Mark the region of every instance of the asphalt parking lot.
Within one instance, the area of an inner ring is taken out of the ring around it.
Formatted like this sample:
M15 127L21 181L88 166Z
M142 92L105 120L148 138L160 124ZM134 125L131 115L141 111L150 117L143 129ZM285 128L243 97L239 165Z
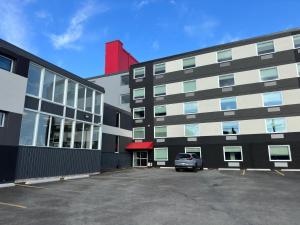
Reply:
M84 179L66 181L28 186L18 186L0 189L0 224L11 225L97 225L175 225L179 224L236 225L279 225L300 224L300 172L284 172L224 171L212 170L193 172L178 172L168 169L129 169L113 173L107 173Z

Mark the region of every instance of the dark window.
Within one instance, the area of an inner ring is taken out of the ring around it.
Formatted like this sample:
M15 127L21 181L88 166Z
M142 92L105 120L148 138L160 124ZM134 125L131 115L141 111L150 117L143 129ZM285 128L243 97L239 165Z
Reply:
M121 104L126 104L130 103L130 94L125 94L121 95Z
M6 70L10 72L12 68L12 60L1 55L0 56L0 68Z
M5 115L5 113L1 112L0 113L0 127L4 127Z
M116 121L115 125L116 127L120 127L120 113L116 113Z
M119 136L116 136L115 139L115 153L119 153Z
M122 76L121 77L121 84L122 86L127 85L129 85L129 75L124 75Z

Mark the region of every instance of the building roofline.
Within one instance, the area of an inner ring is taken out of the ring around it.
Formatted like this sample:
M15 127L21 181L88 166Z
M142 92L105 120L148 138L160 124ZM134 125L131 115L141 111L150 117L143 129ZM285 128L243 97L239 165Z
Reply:
M126 75L129 74L129 71L123 71L125 72L121 72L105 75L106 74L98 75L95 76L84 78L88 80L99 78L104 78L112 76L122 75Z

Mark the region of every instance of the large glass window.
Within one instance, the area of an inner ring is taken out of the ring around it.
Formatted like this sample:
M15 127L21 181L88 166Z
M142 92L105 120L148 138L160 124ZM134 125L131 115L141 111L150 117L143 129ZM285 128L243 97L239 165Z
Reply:
M77 108L83 110L84 110L85 94L85 87L81 85L78 85L78 93L77 104Z
M200 131L199 126L199 124L186 124L185 127L185 136L188 137L194 137L199 136Z
M98 126L94 126L93 132L92 143L92 149L99 149L99 141L100 127Z
M167 137L167 127L165 126L155 126L154 129L154 134L155 138L163 138Z
M49 115L41 114L39 116L38 128L37 132L36 145L39 146L48 146L49 140L49 130L51 123L51 118Z
M90 148L91 140L91 126L90 124L86 124L85 122L84 126L83 137L82 145L83 143L82 148L88 149Z
M235 85L234 74L226 74L228 75L223 75L219 76L219 87L226 87Z
M3 69L8 71L11 72L12 70L13 61L10 59L1 55L0 56L0 69Z
M224 135L239 134L239 123L236 121L227 121L229 122L224 122L222 123L223 133Z
M145 88L141 88L137 89L134 89L133 92L133 100L142 99L146 98L145 97Z
M64 147L70 148L71 146L72 139L72 135L73 121L68 119L65 119L64 126L63 145L62 143L63 148Z
M136 127L138 128L133 128L133 139L144 139L145 137L145 128L143 127Z
M196 81L194 80L190 80L192 81L184 81L183 84L183 89L184 93L193 92L197 91L196 90Z
M93 90L89 89L86 89L86 98L85 111L87 111L92 112L93 98Z
M223 150L224 152L224 161L243 161L242 148L243 147L237 146L224 146Z
M294 47L296 48L300 48L300 35L296 35L293 37L294 43Z
M166 116L167 115L166 110L166 106L164 105L158 105L160 106L155 106L154 109L154 115L155 117L159 117Z
M60 136L61 124L62 120L61 118L52 116L51 123L50 131L49 142L49 146L54 147L59 147L60 140Z
M145 77L145 67L140 67L142 68L135 68L133 71L133 75L134 79L143 78Z
M52 101L53 95L54 84L55 74L53 72L46 70L45 69L44 79L43 88L43 92L42 96L44 99L48 99L48 100Z
M225 98L221 99L221 110L225 111L226 110L233 110L237 109L236 97L228 97L230 98Z
M222 62L232 60L232 53L231 49L226 49L228 50L224 50L217 52L217 58L218 62Z
M290 145L270 145L268 146L269 150L269 157L270 161L291 161Z
M33 145L33 140L34 130L36 118L36 113L34 112L29 111L25 110L23 114L21 127L20 136L20 145Z
M154 67L154 74L156 75L165 73L165 63L161 63L159 64L155 64Z
M74 148L81 148L82 144L83 128L83 122L76 122L75 131L74 146Z
M97 92L95 92L95 112L96 114L100 114L101 108L101 93Z
M145 118L145 108L143 107L139 108L134 108L133 111L133 119L141 119Z
M56 75L55 83L54 100L55 102L59 103L63 103L64 99L65 82L65 79L63 77Z
M1 112L0 113L0 127L4 127L5 121L5 113Z
M275 51L274 46L274 45L273 41L267 41L265 42L257 43L257 47L258 55L266 54L271 53L273 53Z
M121 104L129 104L130 102L130 94L122 94L120 100Z
M286 130L286 120L283 118L272 118L270 119L266 119L267 132L270 133L276 133L285 132Z
M154 86L154 97L163 96L167 95L166 94L166 85L157 85L159 86Z
M278 72L276 67L272 67L274 68L261 69L260 72L261 80L264 81L269 81L273 80L278 79Z
M26 93L29 94L37 96L39 95L40 79L41 75L41 71L42 71L41 67L35 65L31 63L30 62L28 77L27 85L27 89Z
M154 148L154 160L157 161L168 161L168 148Z
M184 105L184 114L194 114L198 113L198 106L197 102L185 102Z
M68 80L68 84L67 97L67 105L73 107L75 106L75 97L76 83L74 81L70 80Z
M263 96L264 106L267 107L282 105L282 97L281 92L272 92L268 93L264 93Z
M195 57L189 57L191 58L186 58L182 60L183 64L183 69L186 69L195 67Z
M122 75L121 78L121 86L129 85L129 75Z

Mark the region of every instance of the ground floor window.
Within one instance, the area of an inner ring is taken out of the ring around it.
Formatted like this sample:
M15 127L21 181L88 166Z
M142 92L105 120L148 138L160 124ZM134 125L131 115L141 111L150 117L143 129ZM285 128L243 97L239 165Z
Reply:
M4 127L5 115L5 113L1 112L0 113L0 127Z
M269 152L269 157L270 161L291 161L290 145L270 145L268 146Z
M201 147L185 147L185 153L190 153L197 154L201 159L202 154L201 153Z
M20 145L33 145L34 134L35 122L37 113L31 111L25 110L23 114L21 127L20 136Z
M168 148L154 148L154 160L157 161L168 161Z
M241 146L224 146L223 149L224 157L224 161L243 161L242 148Z

